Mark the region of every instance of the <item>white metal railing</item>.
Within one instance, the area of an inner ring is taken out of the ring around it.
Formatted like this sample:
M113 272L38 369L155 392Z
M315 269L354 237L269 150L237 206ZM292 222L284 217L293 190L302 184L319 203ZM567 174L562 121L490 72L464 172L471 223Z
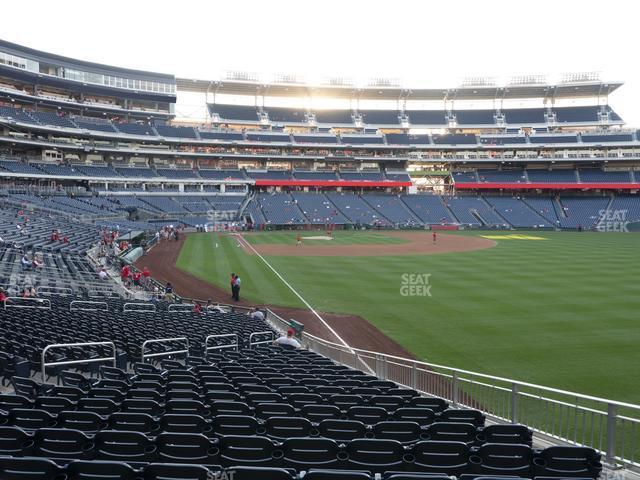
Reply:
M101 342L90 342L47 345L42 351L41 356L41 367L42 381L45 382L46 374L46 368L53 366L76 365L82 364L111 361L114 367L116 366L116 348L114 342L108 341L103 341ZM114 355L110 357L91 358L80 360L68 360L52 362L46 362L45 359L46 353L52 349L57 348L95 347L96 346L110 346Z
M156 305L152 303L128 302L123 305L123 312L140 312L151 313L156 312Z
M98 290L94 289L90 290L86 293L89 298L103 298L106 296L117 298L120 298L118 294L111 289L107 288L104 289L106 290Z
M171 304L167 307L167 311L170 312L191 312L193 309L195 305L193 304L183 304L180 303L176 304Z
M288 322L278 315L274 313L271 309L267 308L266 310L267 312L266 319L278 332L282 333L287 331L290 326L289 322Z
M273 331L263 331L261 332L254 332L250 334L249 339L249 348L253 348L255 345L270 344L275 340L275 336ZM270 337L266 340L252 340L256 337Z
M370 366L378 377L418 391L424 395L443 397L457 407L479 409L497 421L525 424L540 434L571 444L589 446L602 452L608 465L621 465L634 468L640 467L640 406L494 376L345 346L324 340L306 333L303 338L303 344L308 348L341 364L354 367L363 362Z
M141 360L144 364L147 358L154 358L164 356L176 355L181 354L188 354L189 350L189 343L187 337L176 337L172 338L154 339L144 341L141 348ZM146 354L145 351L148 345L162 343L173 343L176 342L180 342L185 344L186 348L177 350L173 350Z
M66 296L70 296L74 295L73 289L66 287L40 286L39 286L36 290L38 295L53 295Z
M218 335L210 335L205 338L204 348L205 354L211 350L219 350L233 348L237 351L239 347L238 334L220 334ZM222 339L227 338L236 340L232 343L217 344L213 346L209 346L210 340Z
M70 303L69 308L70 311L108 311L109 309L107 302L90 301L80 300L75 300Z
M21 308L44 309L51 310L51 301L47 299L28 297L8 297L7 301L4 302L4 309L13 308Z

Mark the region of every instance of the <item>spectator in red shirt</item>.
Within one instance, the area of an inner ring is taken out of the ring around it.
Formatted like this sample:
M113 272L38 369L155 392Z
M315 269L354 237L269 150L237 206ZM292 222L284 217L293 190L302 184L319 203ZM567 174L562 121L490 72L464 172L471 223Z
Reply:
M51 235L50 240L53 242L59 241L59 235L57 231L58 230L53 230Z
M130 268L129 266L125 264L122 268L120 273L122 282L126 285L128 282L128 281L130 274Z
M63 238L63 243L68 244L70 243L69 239L67 235L66 234Z
M8 302L10 303L11 301L6 293L4 289L0 288L0 305L1 303L4 307Z
M138 287L142 286L141 285L141 278L142 276L141 272L137 271L132 275L134 285Z
M192 312L198 314L202 314L202 307L200 303L198 302L196 302L193 308Z
M149 267L144 267L142 274L143 276L144 285L148 287L150 283L150 272L148 268Z

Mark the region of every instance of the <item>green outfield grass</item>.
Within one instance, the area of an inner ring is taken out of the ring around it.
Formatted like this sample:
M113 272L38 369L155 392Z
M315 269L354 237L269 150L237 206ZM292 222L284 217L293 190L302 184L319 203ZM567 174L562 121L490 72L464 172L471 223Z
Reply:
M495 248L470 252L415 256L361 257L312 257L272 256L267 259L311 305L320 310L361 315L420 358L428 361L634 403L640 403L640 278L638 273L640 234L536 232L544 241L500 240ZM257 302L300 307L301 303L256 256L248 256L233 237L198 233L188 238L178 260L178 267L226 288L229 272L239 272L243 281L242 296ZM403 274L430 274L431 297L404 297L400 292ZM247 236L252 243L295 243L295 232L266 232ZM365 232L336 232L336 243L371 243L374 239ZM374 240L395 243L398 239L383 234ZM486 232L472 232L464 235L490 234Z

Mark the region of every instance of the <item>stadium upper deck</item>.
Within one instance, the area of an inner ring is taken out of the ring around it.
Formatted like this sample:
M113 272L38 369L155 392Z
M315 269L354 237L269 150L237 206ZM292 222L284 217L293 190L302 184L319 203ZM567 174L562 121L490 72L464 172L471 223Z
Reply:
M596 74L568 75L553 82L543 77L511 78L502 85L487 79L474 79L454 88L412 88L381 81L362 87L336 82L321 85L303 84L290 77L267 82L245 75L219 81L180 79L170 75L130 70L71 59L0 41L0 154L24 162L20 168L0 168L0 177L52 180L61 178L135 187L135 182L152 183L154 188L203 191L205 184L230 184L230 189L253 184L266 187L363 187L404 188L412 185L405 175L400 180L394 172L421 171L422 176L451 170L564 168L635 169L640 166L640 137L636 131L623 130L624 121L609 105L609 95L623 83L602 81ZM459 182L453 175L448 182L464 188L502 188L496 181ZM564 188L563 184L526 178L529 188ZM183 104L199 104L191 118L182 118ZM583 188L608 188L607 175L600 183L586 182ZM238 178L225 176L224 171L247 171ZM624 189L637 188L633 180ZM278 170L282 175L267 174ZM142 173L130 167L141 167Z

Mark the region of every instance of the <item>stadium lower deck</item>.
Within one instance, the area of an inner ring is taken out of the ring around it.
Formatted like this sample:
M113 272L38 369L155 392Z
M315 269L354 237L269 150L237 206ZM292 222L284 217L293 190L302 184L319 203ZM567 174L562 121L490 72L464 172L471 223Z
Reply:
M156 303L153 311L140 304L130 312L122 300L111 297L96 311L87 303L82 311L70 309L75 297L49 295L50 309L40 302L14 299L23 305L17 317L14 308L0 309L2 380L11 386L0 395L0 474L2 479L208 479L215 475L231 475L237 479L371 479L470 478L507 475L511 477L596 478L602 470L599 453L588 447L534 445L531 430L524 425L487 423L480 410L456 408L441 398L422 396L415 390L376 377L367 370L349 368L308 350L289 350L270 346L274 326L238 312L206 310L204 314L191 313L188 305L177 311L174 304ZM45 382L40 376L42 350L48 345L88 342L114 342L115 352L105 345L56 347L43 356L46 364L69 361L78 363L45 366ZM236 334L237 348L228 342L219 345L204 341L208 335ZM168 337L175 339L142 349L144 340ZM115 363L80 363L84 360L113 357Z

